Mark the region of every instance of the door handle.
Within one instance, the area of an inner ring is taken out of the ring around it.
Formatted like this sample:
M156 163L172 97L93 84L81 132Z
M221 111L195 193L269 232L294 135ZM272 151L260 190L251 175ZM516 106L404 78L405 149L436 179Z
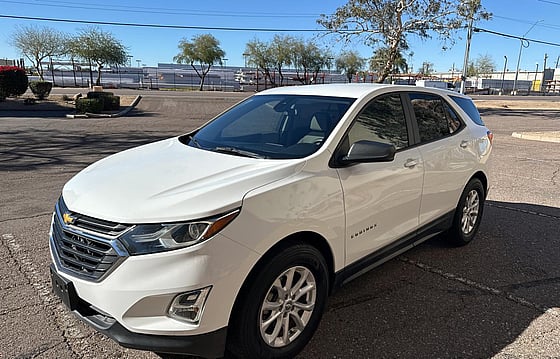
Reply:
M413 168L418 164L416 160L412 159L406 159L408 160L404 163L404 167L409 168Z
M469 142L467 140L463 140L462 142L461 140L460 147L463 148L467 148Z

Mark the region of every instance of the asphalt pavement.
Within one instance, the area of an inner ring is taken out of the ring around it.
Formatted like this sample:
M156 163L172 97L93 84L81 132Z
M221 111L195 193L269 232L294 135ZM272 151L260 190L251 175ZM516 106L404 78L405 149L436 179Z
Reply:
M483 111L484 119L495 135L492 163L491 187L480 232L475 241L463 248L449 247L442 238L437 237L353 281L332 296L318 331L299 358L560 358L560 187L560 144L514 137L511 133L542 132L560 132L560 111L495 109ZM0 317L2 324L0 339L0 358L155 358L155 354L125 349L87 327L68 313L50 291L48 233L52 209L64 183L85 166L112 153L142 144L183 133L198 126L248 95L220 93L142 93L144 98L131 116L115 119L91 119L71 120L38 113L32 116L12 116L0 111L0 296Z

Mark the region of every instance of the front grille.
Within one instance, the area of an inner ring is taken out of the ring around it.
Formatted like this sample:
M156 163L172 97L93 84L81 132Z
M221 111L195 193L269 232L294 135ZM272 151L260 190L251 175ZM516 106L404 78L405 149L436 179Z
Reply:
M129 228L122 224L115 223L106 221L101 221L91 217L80 215L76 215L75 221L73 225L82 229L91 231L103 234L110 236L116 236L124 231Z
M52 239L53 249L59 265L66 271L83 278L95 281L99 281L119 264L127 255L115 238L104 238L104 236L114 237L130 228L129 226L105 221L69 212L61 199L57 206L52 229ZM64 213L72 215L73 221L71 225L64 225L63 220Z
M116 237L131 227L129 226L113 222L98 219L77 213L69 211L62 199L58 201L59 213L67 213L71 215L73 219L72 225L82 230L89 231L100 234L112 237Z

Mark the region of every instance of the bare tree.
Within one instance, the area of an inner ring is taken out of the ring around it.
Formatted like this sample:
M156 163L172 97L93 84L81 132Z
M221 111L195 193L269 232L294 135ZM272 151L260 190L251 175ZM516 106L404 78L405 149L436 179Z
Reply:
M211 68L215 64L221 64L226 53L219 47L220 43L215 37L210 34L205 34L201 35L194 35L191 41L184 39L180 41L179 45L180 53L173 58L175 62L190 64L200 78L200 83L199 90L202 91L203 89L205 78Z
M79 35L70 41L70 53L89 62L90 68L90 78L92 83L93 81L91 74L91 67L94 62L97 66L97 77L95 84L100 86L101 80L102 68L106 65L122 65L126 63L127 59L127 51L125 46L109 32L104 31L97 27L91 27L80 30Z
M467 76L477 76L481 74L488 74L494 72L496 68L496 64L490 54L481 55L480 53L474 62L470 62L467 71Z
M40 27L33 25L27 26L17 26L11 38L11 44L15 47L26 57L31 61L37 72L41 81L44 81L44 73L42 65L43 60L47 58L64 54L66 50L67 35L50 27Z
M484 11L481 5L481 0L349 0L348 3L338 8L333 15L322 15L318 22L333 34L337 34L347 41L357 37L361 38L366 45L376 46L379 42L388 49L388 56L378 81L383 82L392 70L396 59L400 50L408 48L407 36L415 35L423 39L431 38L432 34L437 34L444 42L444 49L447 43L453 43L452 34L455 30L462 28L467 20L489 19L490 14Z

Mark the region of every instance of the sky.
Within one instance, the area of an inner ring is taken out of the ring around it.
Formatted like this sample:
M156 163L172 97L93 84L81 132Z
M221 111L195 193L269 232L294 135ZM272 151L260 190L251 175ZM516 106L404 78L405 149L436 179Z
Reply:
M225 65L242 67L244 63L243 53L247 42L257 39L267 43L275 34L288 35L316 41L321 47L330 48L335 56L344 50L356 50L365 58L371 57L373 49L362 44L359 38L344 46L334 35L325 35L316 21L321 14L332 14L347 1L343 0L300 1L292 0L275 1L263 0L235 1L223 0L196 1L172 0L161 2L138 0L79 2L68 0L0 0L0 58L5 59L16 59L21 57L17 49L10 45L10 36L17 26L26 25L47 26L73 35L89 25L81 24L6 18L1 16L17 16L127 23L169 25L210 28L241 28L246 30L238 31L155 28L107 25L99 25L102 29L111 33L127 47L133 65L155 66L159 63L171 63L178 52L178 43L183 39L191 40L194 35L210 33L220 41L220 46L226 53ZM491 20L479 22L475 26L492 31L556 44L560 44L560 0L483 0L483 6L494 15ZM465 51L466 30L461 30L454 34L455 45L446 51L442 50L442 42L436 37L425 40L412 36L408 38L412 57L405 56L416 72L425 60L434 64L434 70L442 72L462 68ZM478 32L473 35L470 56L471 60L486 54L491 57L499 71L503 70L507 56L507 70L515 71L521 41L484 32ZM534 71L538 65L542 71L545 53L548 57L547 68L554 67L560 57L560 46L532 43L522 49L520 70ZM258 29L291 30L287 31L255 31Z

